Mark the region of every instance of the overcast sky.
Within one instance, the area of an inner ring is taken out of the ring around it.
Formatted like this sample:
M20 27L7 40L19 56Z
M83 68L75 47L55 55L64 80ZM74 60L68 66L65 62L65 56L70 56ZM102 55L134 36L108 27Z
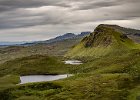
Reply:
M115 24L127 27L140 29L140 0L0 0L0 41L29 41L44 40L69 32L79 33L82 31L93 31L95 27L99 24L105 23L106 24Z

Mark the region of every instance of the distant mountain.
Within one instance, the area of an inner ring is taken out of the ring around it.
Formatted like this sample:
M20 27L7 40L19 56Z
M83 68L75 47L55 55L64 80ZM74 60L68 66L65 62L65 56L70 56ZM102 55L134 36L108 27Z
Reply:
M28 46L36 44L47 43L52 43L61 41L69 39L77 38L81 38L85 36L90 34L92 32L87 31L89 32L80 32L82 33L77 35L73 33L67 33L63 35L59 36L56 37L45 41L37 41L33 42L35 41L31 42L24 42L26 41L20 42L0 42L0 46L2 47L9 46L21 46L19 45L24 46Z
M92 32L80 32L82 33L77 35L73 33L67 33L61 36L59 36L55 38L48 40L42 42L44 43L51 43L65 40L70 39L78 38L82 38L90 34Z
M84 37L90 34L92 32L88 31L86 32L81 32L81 34L78 34L77 37Z
M67 33L61 36L59 36L49 40L43 41L45 43L49 43L61 41L63 40L75 38L77 36L73 33Z
M45 41L37 41L32 43L28 43L22 44L28 46L29 45L40 44L45 43L43 44L48 44L62 41L70 39L82 38L90 34L92 32L86 31L88 32L81 32L81 33L77 35L73 33L67 33L63 35L59 36L56 37Z
M14 45L18 45L26 43L27 42L0 42L0 46L9 46Z

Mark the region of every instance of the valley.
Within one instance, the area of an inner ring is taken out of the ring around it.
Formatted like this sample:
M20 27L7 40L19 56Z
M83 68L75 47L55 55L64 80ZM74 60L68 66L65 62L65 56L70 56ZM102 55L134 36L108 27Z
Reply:
M140 49L139 38L138 34L139 30L125 28L115 25L109 25L101 24L95 28L94 32L86 35L79 38L72 38L47 44L48 43L40 43L32 45L27 46L9 46L4 48L0 48L0 99L3 100L139 100L140 94ZM41 81L30 83L23 84L19 84L21 80L20 81L20 76L31 76L34 75L73 75L59 80L47 81Z

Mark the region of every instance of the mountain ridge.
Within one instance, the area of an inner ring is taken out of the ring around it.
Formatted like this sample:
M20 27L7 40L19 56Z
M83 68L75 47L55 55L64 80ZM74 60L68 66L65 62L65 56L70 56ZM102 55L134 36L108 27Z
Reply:
M122 27L118 25L114 25L104 24L100 24L103 25L108 26L113 28L117 30L118 31L123 32L121 33L125 34L131 39L138 43L140 43L140 30L136 29L128 28Z
M67 33L56 37L48 40L42 41L38 41L31 43L29 43L21 44L25 46L39 44L48 44L52 43L59 42L66 40L79 38L83 38L83 37L88 35L92 32L88 31L86 32L80 32L82 33L77 35L73 33Z
M68 33L58 36L54 38L52 38L48 40L40 41L26 42L25 41L21 42L0 42L0 46L21 46L19 45L25 46L39 44L44 43L48 43L46 44L51 43L58 42L69 39L77 38L81 38L85 36L90 34L92 32L88 31L85 31L87 32L82 32L79 34L72 33Z
M115 29L117 28L112 27L112 25L101 24L95 28L94 32L93 32L88 36L84 38L81 42L70 51L66 54L66 57L73 57L71 58L79 57L77 58L82 57L87 57L91 56L98 57L105 56L112 53L116 54L119 53L126 52L131 49L137 49L138 46L139 48L138 44L137 44L125 34L122 32Z

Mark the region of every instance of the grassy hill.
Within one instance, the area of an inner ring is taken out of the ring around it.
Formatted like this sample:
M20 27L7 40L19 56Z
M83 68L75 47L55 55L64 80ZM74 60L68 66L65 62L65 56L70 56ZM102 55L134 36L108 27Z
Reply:
M19 58L12 60L6 62L2 64L0 64L0 76L9 75L7 74L20 75L26 75L47 74L63 74L68 73L69 66L64 64L65 63L61 61L61 59L56 58L58 57L50 57L46 55L31 55L33 56L22 57L24 58Z
M7 61L1 64L0 65L0 91L4 89L5 89L16 86L20 81L19 76L22 75L45 75L52 74L50 75L63 74L68 74L71 66L69 65L65 65L62 61L64 60L57 57L50 57L46 55L31 55L33 56L29 56L20 58L15 58L17 59Z
M140 84L139 86L140 80L140 50L132 50L130 52L120 56L103 57L99 59L90 60L86 61L83 65L75 66L70 66L69 70L68 72L71 73L75 74L74 76L66 79L52 82L46 82L34 83L16 86L13 86L14 82L17 83L18 81L15 77L11 78L17 80L10 80L11 77L4 76L0 79L5 79L4 83L12 88L5 89L1 91L0 92L0 97L4 100L70 100L68 99L75 100L113 100L111 99L118 100L137 100L137 99L140 95ZM67 72L67 71L62 68L58 67L59 69ZM55 66L56 71L57 70L57 66ZM0 87L5 88L3 85ZM25 60L29 61L31 60L27 59ZM35 67L32 68L36 69Z
M108 25L106 26L111 27L118 31L119 31L128 36L129 38L138 43L140 43L140 30L137 29L127 28L116 25Z
M121 55L119 54L129 51L131 49L135 49L139 48L139 45L135 43L124 34L123 33L108 25L99 25L95 30L94 32L90 34L90 36L85 37L81 42L70 51L66 54L66 57L76 58L85 57L91 57L95 56L93 57L97 58L102 56L106 56L111 54L114 55L117 53L117 55Z

